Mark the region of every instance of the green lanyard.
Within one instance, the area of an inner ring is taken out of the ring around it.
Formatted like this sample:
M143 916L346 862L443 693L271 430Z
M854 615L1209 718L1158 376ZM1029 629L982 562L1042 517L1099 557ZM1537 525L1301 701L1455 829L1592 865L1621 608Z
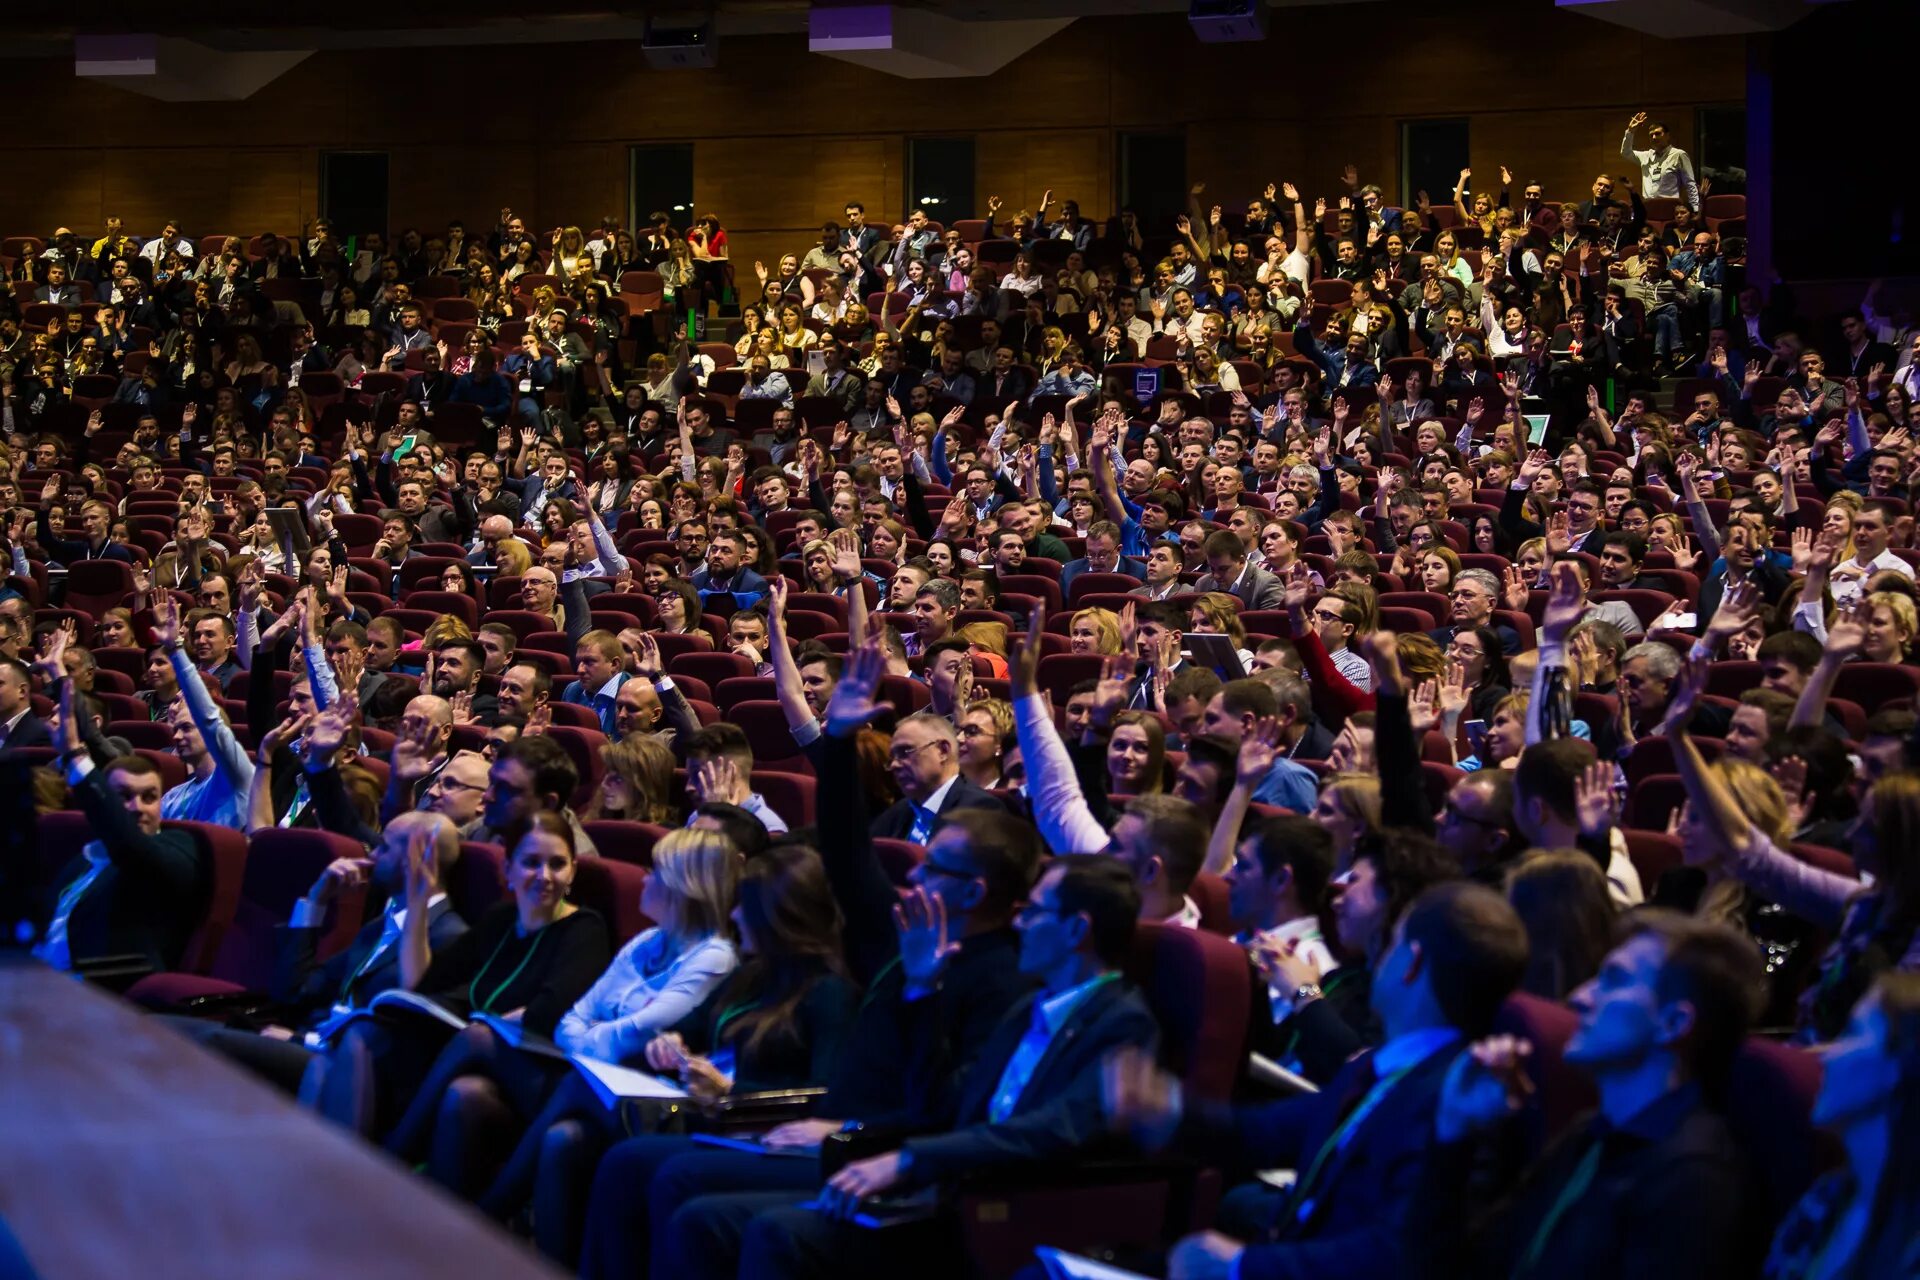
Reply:
M1374 1112L1398 1083L1412 1068L1407 1067L1379 1079L1346 1117L1335 1131L1321 1147L1308 1169L1296 1181L1294 1213L1298 1221L1305 1222L1312 1215L1317 1199L1317 1180L1332 1158L1348 1146L1360 1124Z
M1531 1240L1525 1255L1514 1274L1518 1276L1530 1274L1542 1259L1553 1234L1563 1217L1590 1187L1599 1168L1604 1150L1604 1138L1597 1134L1590 1148L1569 1178L1561 1193L1542 1220Z
M503 982L499 984L485 1000L478 999L478 989L480 982L499 955L507 940L514 935L510 932L503 936L488 960L476 974L469 987L469 1001L477 1012L490 1012L492 1003L516 981L537 952L540 945L552 925L548 925L539 931L527 953Z
M721 1041L724 1028L731 1020L758 1007L759 1002L755 1000L733 1005L722 1011L714 1025L713 1036L713 1043L717 1046Z
M897 953L887 961L880 970L876 971L860 1003L860 1010L863 1011L878 997L879 989L893 971L902 967L902 959Z

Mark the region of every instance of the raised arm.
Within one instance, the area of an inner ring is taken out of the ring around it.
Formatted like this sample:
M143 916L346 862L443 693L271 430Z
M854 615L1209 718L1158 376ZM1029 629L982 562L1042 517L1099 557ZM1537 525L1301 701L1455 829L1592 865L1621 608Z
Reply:
M166 652L179 689L207 749L213 755L217 768L234 792L245 795L250 787L254 771L253 764L207 690L203 679L181 648L179 605L170 595L156 600L154 629L157 641Z
M1828 627L1821 657L1809 675L1802 693L1796 704L1789 727L1816 726L1823 724L1834 684L1843 665L1857 655L1864 644L1867 623L1872 611L1861 599L1850 607L1838 610ZM1808 583L1815 581L1810 574Z
M1233 863L1246 818L1251 809L1254 791L1269 775L1280 750L1278 721L1267 717L1244 735L1239 750L1235 784L1223 805L1211 835L1202 867L1203 872L1218 876L1226 876Z
M1038 644L1019 645L1009 661L1016 732L1028 770L1029 794L1035 823L1048 847L1058 854L1102 852L1110 843L1110 835L1094 816L1077 781L1072 759L1055 725L1047 700L1037 687ZM1030 634L1037 635L1044 631L1044 607L1036 608Z

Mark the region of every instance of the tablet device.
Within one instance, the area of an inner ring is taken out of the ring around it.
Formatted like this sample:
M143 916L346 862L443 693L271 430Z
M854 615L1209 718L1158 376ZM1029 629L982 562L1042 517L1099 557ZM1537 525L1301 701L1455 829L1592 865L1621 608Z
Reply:
M282 507L267 507L266 511L267 519L275 534L276 540L283 548L290 546L295 553L303 557L311 550L311 544L304 512L296 508Z
M1220 634L1187 632L1182 638L1186 654L1192 660L1215 671L1224 680L1242 679L1246 674L1237 649L1230 637Z

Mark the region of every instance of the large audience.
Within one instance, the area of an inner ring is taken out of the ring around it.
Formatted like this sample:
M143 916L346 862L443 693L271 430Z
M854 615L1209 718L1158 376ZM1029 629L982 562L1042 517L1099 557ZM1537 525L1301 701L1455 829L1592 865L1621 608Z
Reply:
M187 237L179 224L7 239L0 326L7 585L0 595L0 756L30 765L51 879L36 954L99 981L394 1155L586 1277L1086 1273L1042 1245L1169 1277L1920 1276L1920 766L1911 404L1920 356L1911 314L1877 288L1844 316L1801 316L1786 284L1747 277L1739 197L1714 196L1656 123L1633 119L1614 172L1571 200L1502 171L1400 209L1350 167L1325 197L1283 181L1230 211L1199 186L1173 226L1085 219L1072 199L968 222L873 222L859 202L775 264L732 261L718 216L539 229L508 208L491 229Z

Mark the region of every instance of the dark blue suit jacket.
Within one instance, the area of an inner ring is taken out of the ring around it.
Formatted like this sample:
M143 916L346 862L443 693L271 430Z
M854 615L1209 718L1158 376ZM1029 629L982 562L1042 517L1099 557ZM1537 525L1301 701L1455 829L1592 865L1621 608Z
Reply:
M76 963L94 958L135 954L143 956L157 971L176 968L189 938L201 922L212 887L212 870L197 839L186 832L168 828L150 836L143 834L122 802L106 788L106 771L95 767L72 792L112 862L73 907L67 929L70 954ZM78 855L61 870L48 892L54 898L88 869L88 862Z
M920 1186L991 1167L1055 1159L1079 1153L1101 1140L1106 1133L1101 1104L1101 1063L1110 1052L1127 1046L1158 1052L1159 1024L1139 992L1123 979L1104 984L1089 995L1053 1039L1031 1075L1013 1114L997 1124L988 1119L989 1107L1007 1065L1028 1030L1039 993L1031 993L1013 1005L975 1061L961 1088L953 1130L910 1140L904 1145L912 1159L910 1179Z
M334 1003L347 1000L362 1008L375 996L400 984L399 946L391 946L361 973L361 969L385 931L384 913L365 923L347 948L323 963L316 956L322 929L281 925L276 931L278 943L272 993L277 1001L296 1008L310 1022L325 1018ZM428 932L431 947L437 951L445 948L468 929L466 923L452 907L450 899L442 899L429 910Z
M1305 1198L1289 1195L1267 1241L1251 1243L1240 1266L1240 1280L1303 1280L1307 1277L1341 1276L1342 1280L1395 1280L1406 1273L1397 1225L1419 1187L1429 1151L1440 1089L1451 1063L1464 1048L1465 1040L1432 1055L1408 1072L1323 1164ZM1254 1109L1207 1103L1190 1108L1181 1131L1182 1142L1240 1169L1293 1167L1305 1177L1321 1150L1375 1082L1372 1052L1356 1056L1322 1092Z

